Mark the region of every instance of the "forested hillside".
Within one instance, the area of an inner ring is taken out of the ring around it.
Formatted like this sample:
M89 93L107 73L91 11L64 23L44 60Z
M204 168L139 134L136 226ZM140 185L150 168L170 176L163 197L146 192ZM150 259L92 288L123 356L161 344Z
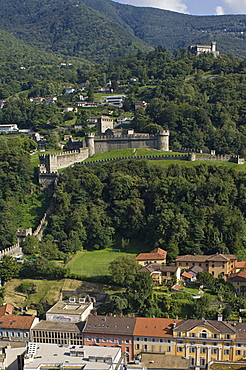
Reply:
M224 54L231 54L241 57L246 57L246 41L245 37L246 25L246 17L242 15L212 16L193 16L152 8L137 7L116 3L110 0L71 0L67 1L61 0L45 0L41 2L37 0L10 0L6 2L0 0L0 28L11 33L28 44L52 53L58 53L68 56L74 56L87 59L101 63L131 54L139 49L143 51L151 50L151 48L160 45L171 51L181 47L187 48L191 43L209 43L215 40L218 44L220 52Z
M84 247L91 250L112 246L112 238L116 233L123 238L136 238L149 245L149 248L160 247L168 251L168 260L173 260L178 254L195 253L199 254L222 253L233 253L244 256L246 246L245 241L246 221L245 194L246 180L245 175L236 172L225 167L218 167L203 165L190 168L177 165L170 165L166 170L157 166L151 167L144 161L131 161L95 166L91 170L80 164L66 170L60 179L56 192L56 206L50 221L50 232L63 252L73 252Z

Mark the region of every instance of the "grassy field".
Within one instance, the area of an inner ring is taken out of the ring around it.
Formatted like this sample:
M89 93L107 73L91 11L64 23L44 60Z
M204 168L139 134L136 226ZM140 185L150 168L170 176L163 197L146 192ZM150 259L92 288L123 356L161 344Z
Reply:
M5 302L9 303L19 308L28 306L28 307L32 304L37 304L43 301L47 301L47 303L51 305L55 302L59 300L61 290L63 286L64 280L48 280L42 279L38 280L28 279L14 279L6 283L5 288L6 286L6 291ZM35 284L36 288L36 293L32 294L25 294L20 292L18 288L23 281L31 282L31 283Z
M165 168L169 166L171 164L178 164L183 167L189 167L198 166L202 164L205 165L211 165L219 167L220 166L225 166L229 168L232 168L239 172L246 172L246 163L242 165L239 165L235 163L230 162L218 161L194 161L194 162L178 160L157 160L153 161L149 161L150 166L160 166Z
M130 255L135 256L141 252L150 252L155 247L151 246L147 246L135 239L131 240L128 249L122 251L120 245L121 241L116 234L114 242L114 245L112 249L107 249L95 251L89 252L91 251L77 252L75 255L68 263L67 265L70 269L71 273L81 276L89 276L87 277L96 276L102 276L109 275L108 268L110 262L111 262L120 256L126 255Z
M45 151L40 151L36 152L30 156L31 165L34 167L37 167L40 163L39 159L39 155L46 154L59 153L63 151L60 150L49 150Z
M94 154L91 158L86 159L85 162L89 162L97 160L107 159L123 157L144 156L149 156L154 155L152 156L165 155L170 156L175 155L179 155L183 153L169 152L165 152L153 149L123 149L121 150L114 150L107 152Z

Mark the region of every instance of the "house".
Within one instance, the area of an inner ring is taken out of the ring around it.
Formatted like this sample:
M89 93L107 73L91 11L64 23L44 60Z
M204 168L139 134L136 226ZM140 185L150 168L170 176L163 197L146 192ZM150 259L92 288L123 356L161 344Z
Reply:
M76 90L74 88L70 86L71 87L67 87L65 90L65 94L70 94L74 92Z
M152 278L154 283L157 285L164 285L169 282L167 281L171 281L174 283L180 280L181 270L179 267L175 266L169 266L163 265L159 263L151 263L149 264L144 266L137 272L145 272L149 273Z
M63 113L73 112L77 112L77 108L71 107L73 106L69 106L63 109Z
M246 261L237 261L236 264L236 272L246 271Z
M55 96L51 97L46 97L46 99L45 99L47 103L55 103L57 101L57 97Z
M31 102L36 103L40 103L44 100L46 99L42 97L38 97L34 98L30 97L29 100Z
M192 268L187 270L182 273L182 277L183 281L187 284L192 284L190 283L196 282L197 278L197 274L198 272L202 272L204 270L199 266L193 266Z
M68 322L50 321L42 320L34 326L31 330L31 341L38 343L50 343L69 346L70 345L83 345L83 335L82 331L85 324L84 322Z
M27 350L24 359L24 365L23 370L45 370L49 369L56 370L109 370L113 370L117 369L122 370L121 363L123 366L123 357L120 348L103 348L92 346L74 346L70 347L53 344L48 344L29 342Z
M121 108L126 97L126 95L111 95L107 96L103 96L102 99L103 104L106 104L111 106L115 106Z
M150 263L157 263L164 264L166 263L166 259L167 253L166 251L160 248L156 248L149 253L141 253L136 256L136 260L140 265L144 266L149 264Z
M193 44L189 46L188 51L188 52L197 56L198 56L203 53L209 54L213 54L216 58L219 54L219 51L216 51L216 42L214 41L209 45L205 45Z
M4 125L0 125L0 132L14 132L19 131L19 129L17 125L18 124L2 124Z
M72 297L67 301L59 301L46 312L46 320L50 321L63 322L76 322L85 321L88 316L93 308L93 302L89 301L85 298L81 298L77 299Z
M137 101L135 104L135 110L139 109L140 108L144 108L144 110L147 106L147 102L143 101Z
M138 317L137 316L133 334L134 336L134 357L143 352L156 353L165 353L174 354L174 348L171 349L170 345L173 341L172 337L173 335L173 325L182 320L176 320L164 318L150 318Z
M135 325L135 318L129 317L98 316L90 315L87 320L86 324L83 330L84 340L84 345L96 345L99 347L121 347L122 352L125 353L125 357L126 361L133 360L134 355L133 352L133 333Z
M176 266L178 266L182 269L186 269L187 270L193 268L197 266L201 267L203 271L206 271L213 275L216 279L221 275L227 277L232 274L236 272L236 268L237 256L230 254L215 254L213 255L190 255L178 256L176 259Z
M242 271L229 277L228 281L231 282L231 283L235 289L237 295L240 296L246 296L246 271Z
M122 124L128 124L135 118L132 116L121 116L117 118L117 122L119 125Z
M0 100L0 109L2 109L5 105L7 102L7 100Z

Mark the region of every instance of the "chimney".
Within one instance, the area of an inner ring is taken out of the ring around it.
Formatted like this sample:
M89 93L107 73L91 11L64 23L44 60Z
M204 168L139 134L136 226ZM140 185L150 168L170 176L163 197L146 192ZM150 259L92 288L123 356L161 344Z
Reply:
M220 313L218 313L217 321L223 321L223 315Z

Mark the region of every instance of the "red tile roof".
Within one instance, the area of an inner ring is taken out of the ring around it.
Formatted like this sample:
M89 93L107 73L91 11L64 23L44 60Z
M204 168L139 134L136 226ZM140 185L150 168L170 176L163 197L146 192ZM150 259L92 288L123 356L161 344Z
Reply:
M236 263L236 268L246 268L246 261L239 261L237 262Z
M7 315L9 315L10 313L10 316L13 312L14 307L13 306L9 304L6 304L0 307L0 317Z
M238 274L234 274L228 279L232 282L245 282L246 280L246 271L241 271L243 272L239 272Z
M172 332L173 324L181 321L183 320L178 320L163 318L144 318L140 317L142 318L136 318L136 322L133 334L135 336L141 336L162 337L170 337L172 336Z
M194 275L190 273L186 272L185 272L181 275L184 277L188 278L189 279L193 278Z
M5 315L0 318L0 328L9 328L23 330L30 330L35 318L31 316L30 316L10 315Z
M149 253L141 253L136 256L136 260L140 261L151 260L162 260L166 259L167 252L164 250L160 248L157 248L155 249Z

